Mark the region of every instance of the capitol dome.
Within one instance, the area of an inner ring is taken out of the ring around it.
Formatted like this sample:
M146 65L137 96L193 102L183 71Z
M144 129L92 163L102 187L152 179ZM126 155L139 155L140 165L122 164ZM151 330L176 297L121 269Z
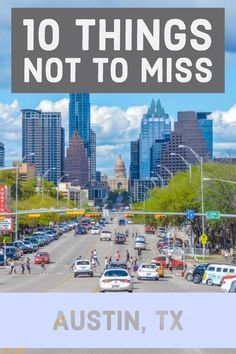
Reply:
M125 163L121 156L122 155L119 155L115 163L114 172L114 176L117 177L122 178L126 178L126 172Z

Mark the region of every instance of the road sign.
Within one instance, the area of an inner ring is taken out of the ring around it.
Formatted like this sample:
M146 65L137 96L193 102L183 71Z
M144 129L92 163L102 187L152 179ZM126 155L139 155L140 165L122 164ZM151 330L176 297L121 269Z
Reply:
M202 245L206 245L206 244L208 240L208 236L204 233L203 233L200 238L200 240L202 244Z
M194 210L187 210L186 213L187 219L193 220L194 218Z
M221 215L219 211L206 211L206 219L213 219L217 220L220 219Z
M13 222L12 218L5 218L2 220L0 220L0 231L8 231L12 232L13 230Z
M40 214L29 214L28 217L31 218L40 218Z

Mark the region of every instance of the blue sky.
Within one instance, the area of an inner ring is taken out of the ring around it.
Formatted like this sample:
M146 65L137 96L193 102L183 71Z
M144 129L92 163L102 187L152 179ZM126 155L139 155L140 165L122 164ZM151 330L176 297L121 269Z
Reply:
M12 160L21 156L21 131L20 108L60 109L63 113L63 125L68 129L68 113L67 109L68 101L68 94L11 94L10 81L11 83L10 73L11 57L10 50L11 42L10 38L11 34L10 11L12 7L149 7L224 7L226 11L226 39L225 44L226 62L225 73L226 77L225 94L95 94L91 94L92 114L92 124L97 134L98 150L98 167L111 174L115 158L121 151L128 166L129 160L129 152L128 145L130 139L138 138L140 120L152 98L160 98L163 105L172 118L177 117L177 112L182 110L213 111L214 127L215 155L222 156L229 154L236 155L236 141L234 134L236 123L236 30L235 22L236 16L236 2L232 0L181 0L175 0L117 1L111 0L89 1L69 0L65 1L57 0L36 0L32 1L24 0L1 0L0 5L0 123L2 127L0 134L0 138L6 145L7 164Z

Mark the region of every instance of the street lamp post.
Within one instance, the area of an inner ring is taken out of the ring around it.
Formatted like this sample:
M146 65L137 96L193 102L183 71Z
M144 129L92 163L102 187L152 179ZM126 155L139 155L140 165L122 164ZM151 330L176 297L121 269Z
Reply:
M145 210L145 205L147 204L145 204L147 197L146 193L142 192L141 193L144 197L143 206Z
M200 165L201 173L200 171L201 177L201 202L202 220L202 234L206 233L205 232L205 227L204 210L204 185L203 168L203 158L196 153L191 147L184 145L179 145L179 148L185 148L191 151L192 153L200 163Z
M171 177L172 179L173 175L173 174L167 167L160 164L156 166L159 167L163 167L167 172L167 174L168 172Z
M44 179L51 170L55 170L57 168L53 167L51 168L50 168L43 174L42 179L42 205L43 207L44 197Z
M57 185L57 206L59 202L59 183L61 182L63 178L69 176L69 174L66 174L64 175L58 180Z
M219 182L232 184L236 185L236 181L232 181L218 178L212 178L204 177L203 180L206 181L217 181Z
M16 180L15 203L16 214L15 217L15 239L18 240L18 198L19 180L19 165L17 162L16 169ZM22 162L23 163L26 158L35 155L34 153L30 153L32 154L28 154L23 157Z
M159 178L161 182L161 187L163 190L164 186L164 180L159 173L156 172L156 174Z
M188 162L183 156L178 153L175 153L173 152L169 154L172 156L177 156L181 158L182 160L186 165L189 169L190 179L191 181L192 175L192 167L191 163Z

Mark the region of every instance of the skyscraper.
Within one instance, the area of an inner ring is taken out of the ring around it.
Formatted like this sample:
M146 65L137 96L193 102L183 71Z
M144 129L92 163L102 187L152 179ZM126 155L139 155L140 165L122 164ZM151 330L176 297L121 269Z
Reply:
M131 141L130 144L130 173L129 177L131 181L135 179L139 179L139 140L135 140L137 141Z
M88 157L90 157L90 101L90 97L89 93L70 93L69 114L69 138L71 138L76 130L77 130L80 136L84 142L86 148L88 152Z
M91 129L90 130L90 164L90 178L88 178L92 181L95 181L96 179L96 136L95 132Z
M0 167L4 167L5 165L5 148L3 143L1 141L0 144Z
M151 160L151 150L154 143L158 140L159 142L163 141L164 142L170 139L171 127L171 122L168 114L166 114L164 109L161 104L159 99L155 105L155 100L152 100L151 105L148 110L148 111L143 117L141 123L141 131L139 141L139 157L140 161L139 166L139 176L141 179L150 178L152 174L152 166L153 162Z
M65 160L65 174L68 174L67 181L71 182L76 180L77 184L84 188L88 185L89 177L89 161L83 139L80 136L76 129L73 135L69 141L69 147L67 148L67 152Z
M63 173L62 169L64 164L64 130L61 126L61 113L57 112L43 112L39 110L25 109L22 112L22 157L26 157L23 162L34 163L36 168L36 175L41 177L48 171L45 178L56 183ZM35 156L28 156L33 152Z

